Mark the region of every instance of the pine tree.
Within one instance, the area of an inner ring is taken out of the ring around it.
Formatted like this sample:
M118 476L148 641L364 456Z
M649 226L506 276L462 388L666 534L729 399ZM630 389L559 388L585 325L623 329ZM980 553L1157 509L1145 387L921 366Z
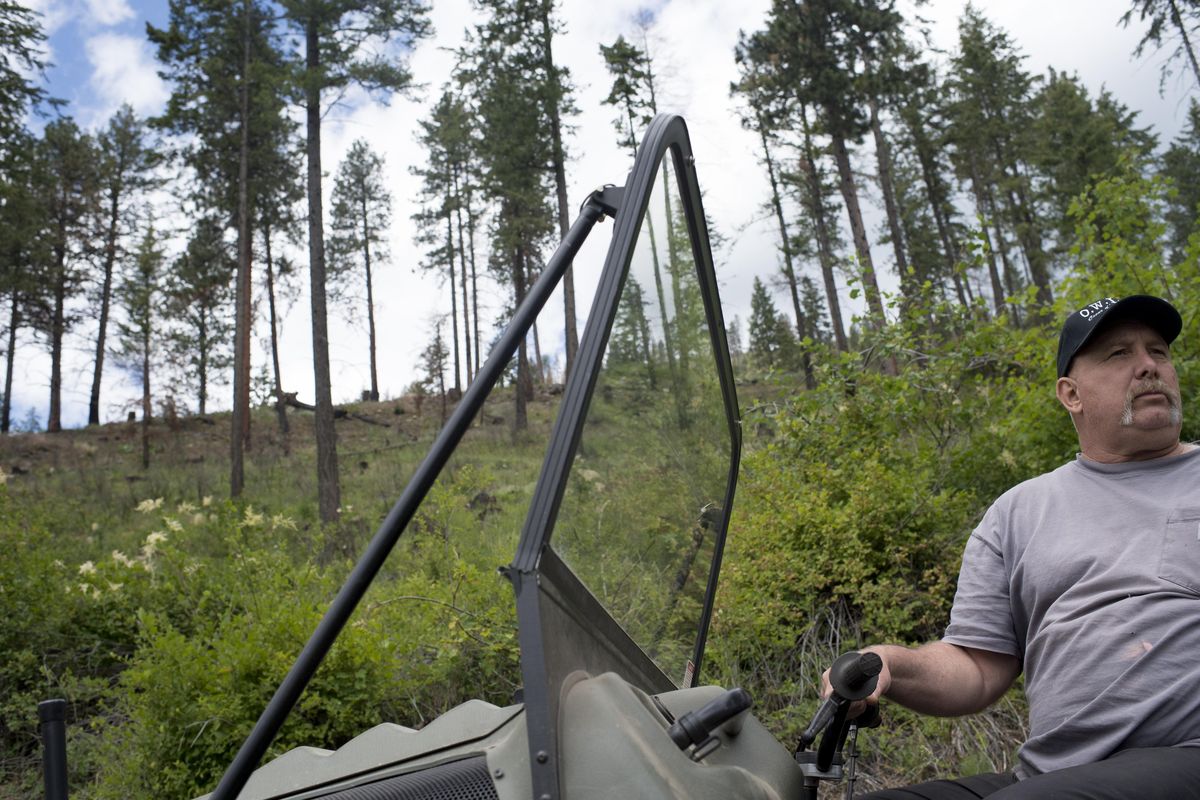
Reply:
M1045 310L1052 300L1048 263L1043 247L1043 232L1028 176L1026 140L1021 134L1031 123L1030 99L1034 80L1021 65L1023 58L1008 35L997 29L972 6L968 6L959 24L959 51L952 60L947 86L952 99L947 108L956 167L962 177L970 182L979 214L990 222L995 235L989 249L998 253L1004 265L1003 277L993 269L993 294L1014 294L1023 282L1014 256L1010 254L1008 237L1011 233L1023 255L1029 271L1028 280L1036 287L1038 304ZM998 314L1004 309L999 295L994 297Z
M143 470L150 466L149 427L152 416L152 395L151 372L156 353L160 298L158 288L164 257L158 235L152 224L146 228L130 267L121 278L117 291L117 300L125 315L124 319L116 324L116 356L118 364L134 375L142 390L141 454Z
M448 364L448 353L442 332L443 320L437 319L434 325L434 334L432 339L422 352L421 359L423 374L421 385L426 391L434 391L440 399L440 421L444 426L447 416L447 395L445 375Z
M46 38L41 26L38 12L10 0L0 0L0 156L5 155L23 136L26 111L44 99L47 93L30 78L43 72L45 62L41 45Z
M93 141L68 116L48 123L38 144L34 172L34 187L46 212L45 249L40 251L40 262L33 265L38 275L34 325L45 337L49 345L51 358L50 393L46 430L52 433L62 430L62 375L65 336L80 318L71 308L71 302L83 289L88 273L85 262L85 247L90 241L89 221L96 202L96 156Z
M1192 236L1197 230L1197 223L1200 218L1200 103L1193 99L1189 106L1187 124L1162 157L1162 173L1171 180L1175 191L1169 198L1165 215L1169 230L1169 244L1172 263L1179 264L1184 260Z
M755 363L762 369L778 369L787 367L795 345L795 341L787 324L781 317L773 300L761 278L755 277L751 299L751 315L749 323L749 333L750 339L748 353Z
M148 24L147 33L173 85L166 111L154 123L183 137L183 160L193 171L199 182L195 199L202 207L219 209L237 231L237 269L235 285L234 382L230 447L230 491L237 497L244 486L244 450L250 440L249 392L251 371L253 226L258 205L291 171L280 167L279 153L292 129L285 115L287 68L281 52L274 12L259 0L171 0L168 28L160 29Z
M173 322L168 329L167 351L180 383L196 391L199 415L205 414L214 378L230 366L232 354L230 300L231 279L236 269L236 261L223 237L224 224L211 216L200 216L184 251L177 257L166 275L164 297L165 317Z
M373 269L389 261L387 238L391 221L391 196L383 181L384 160L361 139L352 144L336 176L332 200L331 235L329 252L331 284L344 286L361 266L361 283L365 290L369 348L370 380L370 400L379 401Z
M301 83L305 116L310 289L315 387L315 419L319 505L321 521L335 521L339 515L340 494L329 360L321 157L321 122L324 109L322 97L329 91L335 96L353 85L381 94L408 89L412 81L406 67L384 45L397 41L401 50L408 49L429 32L425 6L414 0L282 0L287 22L305 44Z
M474 92L473 101L480 127L480 155L483 168L483 190L496 210L490 224L491 253L489 266L504 286L511 288L514 307L519 307L536 276L554 230L553 212L548 201L552 184L545 157L551 145L536 65L538 58L517 39L521 29L505 25L513 9L509 0L489 0L480 4L489 16L475 33L469 50L463 54L464 66L459 79ZM514 433L527 427L527 402L533 392L533 378L527 341L518 345L517 378L513 424ZM535 354L540 355L534 328ZM540 356L537 371L543 372Z
M1200 63L1197 59L1195 40L1197 27L1200 22L1200 4L1194 0L1133 0L1132 6L1120 19L1121 26L1128 27L1136 11L1139 22L1145 23L1149 19L1149 26L1133 52L1140 58L1147 45L1154 45L1155 50L1162 49L1164 38L1171 39L1177 37L1178 43L1161 67L1160 93L1171 73L1173 61L1181 57L1185 58L1195 80L1200 87Z
M100 203L97 210L102 216L99 225L102 237L100 260L101 281L98 294L92 301L99 308L93 376L90 398L88 424L93 425L100 423L100 392L107 342L107 333L115 265L125 254L123 240L131 225L131 208L140 194L153 184L152 171L158 160L153 144L149 141L144 121L138 119L129 105L123 105L114 115L97 139Z
M34 140L26 134L21 141L10 139L11 147L0 158L0 168L6 178L0 182L0 301L7 312L6 329L4 334L5 372L3 391L0 400L0 433L8 433L11 427L12 397L15 357L20 329L27 326L31 313L30 305L38 296L38 280L37 267L45 262L44 254L47 206L40 201L35 183L36 157Z

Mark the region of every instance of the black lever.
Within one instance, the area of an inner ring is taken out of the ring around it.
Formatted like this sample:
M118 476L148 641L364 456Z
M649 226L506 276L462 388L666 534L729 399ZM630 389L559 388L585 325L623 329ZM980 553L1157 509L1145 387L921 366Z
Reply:
M840 656L831 667L829 679L834 692L825 699L810 723L801 736L797 751L807 749L820 733L834 718L840 707L847 706L851 702L864 699L874 691L882 666L882 660L876 653L851 651Z
M692 758L697 760L713 750L719 742L711 733L715 730L749 709L753 703L751 695L743 688L734 688L715 698L697 710L683 714L668 729L668 735L682 751L692 746L696 748Z

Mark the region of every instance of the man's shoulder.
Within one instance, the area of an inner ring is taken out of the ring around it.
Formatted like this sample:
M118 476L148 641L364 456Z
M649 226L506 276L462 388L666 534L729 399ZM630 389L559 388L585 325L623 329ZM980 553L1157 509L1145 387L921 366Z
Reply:
M1056 468L1025 480L1013 486L998 498L996 503L1010 503L1033 496L1040 496L1060 490L1065 482L1069 480L1079 468L1077 461L1073 460L1063 464Z

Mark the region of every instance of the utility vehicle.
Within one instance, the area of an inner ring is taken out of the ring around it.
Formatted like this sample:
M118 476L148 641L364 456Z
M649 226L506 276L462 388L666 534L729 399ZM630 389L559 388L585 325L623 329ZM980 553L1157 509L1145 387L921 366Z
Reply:
M603 798L815 798L817 781L842 776L838 744L848 731L844 700L865 697L879 665L848 655L834 671L838 696L823 706L794 755L751 715L748 693L699 684L738 468L741 436L737 400L703 209L685 121L662 114L648 128L626 183L594 192L403 493L210 798L222 800L385 800L581 800ZM613 218L612 239L513 561L501 570L514 587L523 687L520 698L505 708L474 700L447 712L418 731L387 723L368 730L335 751L299 747L253 770L492 388L588 233L603 216ZM817 753L807 750L822 729L831 731Z

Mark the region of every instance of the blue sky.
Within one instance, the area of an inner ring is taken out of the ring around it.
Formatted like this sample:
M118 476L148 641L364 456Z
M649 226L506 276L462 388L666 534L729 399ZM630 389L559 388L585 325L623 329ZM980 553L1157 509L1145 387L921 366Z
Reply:
M707 212L729 243L717 256L726 316L747 318L753 277L769 277L778 270L775 234L760 208L767 191L754 137L741 128L726 87L737 77L731 53L739 30L758 30L769 8L770 0L559 0L566 33L556 44L556 58L570 69L576 88L568 188L572 208L595 186L623 181L629 156L613 143L612 109L601 102L610 85L597 45L634 32L634 14L649 6L656 16L651 34L663 86L661 105L688 118ZM437 34L414 51L410 67L426 92L384 106L352 93L348 103L325 115L322 162L331 176L352 141L361 137L386 159L386 178L395 199L391 264L379 272L377 290L381 348L380 378L384 395L397 396L417 375L417 362L437 316L450 306L442 285L415 269L422 257L410 221L418 188L409 168L422 162L415 131L452 69L452 51L472 17L469 0L433 0L431 18ZM1142 31L1116 25L1131 0L978 0L973 4L1020 45L1031 73L1044 74L1049 67L1077 74L1093 94L1106 87L1168 142L1184 123L1191 84L1185 78L1168 83L1166 97L1158 95L1161 53L1133 60L1131 53ZM43 14L53 66L47 73L49 93L68 101L66 110L86 129L98 129L124 101L142 115L159 114L170 90L157 76L153 50L145 38L145 22L166 25L167 0L34 0L29 4ZM336 315L331 321L331 352L335 402L353 400L367 384L365 333ZM313 396L307 299L303 297L286 313L282 333L285 389L310 402ZM27 336L20 345L14 416L21 418L31 406L45 422L50 364L43 346ZM92 354L88 328L83 326L67 341L69 362L64 377L64 423L79 426L86 418ZM954 49L957 21L967 0L931 0L919 11L930 23L935 48L945 52ZM601 227L576 261L578 308L586 310L608 231ZM103 419L123 419L129 401L140 391L111 369L104 390ZM883 220L867 187L868 224L875 243ZM494 289L484 300L489 315L498 315L506 299ZM552 351L562 332L542 330L543 347ZM876 243L875 254L889 273L887 248ZM230 405L222 387L213 400L217 409ZM267 359L260 345L253 355L255 372ZM860 170L871 170L870 152L862 152ZM304 265L307 257L300 250L291 256ZM842 307L853 309L855 301L845 295Z

